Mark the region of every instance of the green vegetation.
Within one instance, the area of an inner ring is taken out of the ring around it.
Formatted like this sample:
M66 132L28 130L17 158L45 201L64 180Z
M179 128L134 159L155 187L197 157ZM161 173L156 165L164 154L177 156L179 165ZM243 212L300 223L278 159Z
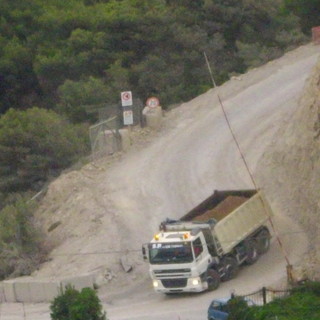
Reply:
M34 209L34 203L28 201L24 198L18 195L10 195L6 201L7 205L4 206L0 212L0 280L1 280L7 277L13 277L30 274L44 258L45 252L42 242L41 234L37 231L32 222L32 213Z
M0 241L0 279L29 274L33 271L42 260L46 252L42 239L33 222L34 202L27 201L31 198L30 192L39 190L46 181L58 174L88 152L88 135L86 126L80 125L73 125L54 112L34 107L23 111L10 109L0 119Z
M70 124L63 118L54 112L34 107L23 111L11 109L4 114L0 119L0 192L7 193L35 189L52 176L56 176L62 169L66 168L88 152L89 146L87 130L81 126L75 126Z
M0 0L0 218L1 226L9 222L12 227L7 230L0 226L0 239L4 258L1 277L25 272L12 267L18 257L27 256L39 254L35 245L26 248L26 239L34 244L29 231L21 238L17 230L31 229L32 213L28 207L21 211L19 193L23 194L29 190L37 191L50 179L89 153L87 125L97 120L97 109L103 105L118 103L120 91L132 90L134 97L143 101L148 97L154 95L159 97L162 105L185 101L209 89L211 84L203 54L205 52L210 62L217 84L223 83L232 75L260 65L307 40L300 29L300 23L306 33L312 25L319 25L319 9L315 0L264 0L260 1L240 0L48 0L11 1ZM112 114L113 110L107 110L107 114Z
M107 320L105 311L103 312L102 306L98 297L96 293L93 289L89 288L83 288L80 292L69 285L58 295L50 305L51 315L51 320Z
M292 290L291 295L285 298L277 299L263 306L258 306L248 307L240 297L230 301L230 309L231 311L229 319L246 320L306 320L304 319L312 320L316 320L320 319L320 282L308 282L305 284Z
M27 2L3 0L0 5L1 14L0 25L0 68L2 91L0 97L0 114L6 112L9 108L24 109L35 105L64 112L73 121L93 120L84 116L87 105L118 102L120 91L131 89L135 96L143 100L152 95L158 95L163 105L189 99L209 89L210 83L203 55L204 50L212 65L217 84L229 79L230 74L242 72L251 66L256 66L281 55L284 51L301 43L304 39L298 20L289 10L284 10L283 0L265 0L257 2L245 0L120 0L99 1L83 0L60 1L56 0L31 0ZM288 2L288 7L298 7L298 0ZM86 97L79 97L80 88L85 88ZM75 116L72 103L78 103ZM100 95L95 97L94 91Z
M287 9L291 11L297 16L300 18L302 30L307 34L311 34L310 33L312 27L320 26L320 10L319 1L317 0L285 0L285 4Z

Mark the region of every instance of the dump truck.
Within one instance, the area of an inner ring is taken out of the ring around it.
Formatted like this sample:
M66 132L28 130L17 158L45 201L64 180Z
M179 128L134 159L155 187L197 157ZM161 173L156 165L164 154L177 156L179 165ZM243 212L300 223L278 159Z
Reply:
M178 220L167 219L160 224L159 230L150 242L142 246L143 257L149 264L149 271L155 291L167 294L187 292L198 292L217 289L222 281L226 281L235 277L240 266L246 264L250 265L256 262L259 256L267 252L270 246L271 235L268 227L272 214L271 208L261 190L216 190L214 193Z

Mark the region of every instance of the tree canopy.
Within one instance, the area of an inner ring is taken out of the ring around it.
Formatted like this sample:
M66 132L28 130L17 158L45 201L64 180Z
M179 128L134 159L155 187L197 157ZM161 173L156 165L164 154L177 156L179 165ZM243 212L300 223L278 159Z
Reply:
M11 109L4 114L0 119L0 192L7 193L21 191L25 191L29 189L37 189L37 183L40 187L50 176L54 176L63 169L69 166L82 155L86 154L88 150L88 143L87 132L84 133L82 128L73 126L53 111L49 111L35 107L22 111Z
M217 84L229 79L230 74L245 71L248 67L261 64L280 55L289 47L299 44L303 40L298 21L289 10L283 10L282 0L263 0L258 2L250 0L204 0L200 1L184 0L72 0L68 1L52 0L9 1L2 0L0 4L0 78L1 82L0 101L0 114L11 108L25 109L36 105L67 114L74 122L91 121L96 119L85 117L87 102L81 100L76 112L66 104L67 88L73 88L75 97L70 98L75 102L78 98L76 87L80 88L86 85L96 86L106 103L118 103L120 91L132 90L135 96L143 100L152 95L158 96L164 105L189 99L209 88L210 84L203 55L204 50L211 62ZM90 105L102 103L94 98L94 90L87 93ZM292 5L302 0L287 0Z

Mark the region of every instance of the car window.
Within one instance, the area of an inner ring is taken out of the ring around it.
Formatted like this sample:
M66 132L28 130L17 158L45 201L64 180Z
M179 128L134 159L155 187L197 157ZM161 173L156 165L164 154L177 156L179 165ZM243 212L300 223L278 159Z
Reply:
M214 301L213 303L212 301L211 308L215 309L220 310L220 303L216 301Z

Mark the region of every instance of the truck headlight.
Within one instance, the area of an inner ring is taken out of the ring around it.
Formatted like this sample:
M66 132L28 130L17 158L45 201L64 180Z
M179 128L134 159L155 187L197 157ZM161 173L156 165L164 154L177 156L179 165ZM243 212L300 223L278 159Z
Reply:
M197 278L193 278L191 279L192 285L196 286L199 285L200 281L199 277L195 277Z
M159 281L157 280L153 280L153 287L156 288L159 286Z

